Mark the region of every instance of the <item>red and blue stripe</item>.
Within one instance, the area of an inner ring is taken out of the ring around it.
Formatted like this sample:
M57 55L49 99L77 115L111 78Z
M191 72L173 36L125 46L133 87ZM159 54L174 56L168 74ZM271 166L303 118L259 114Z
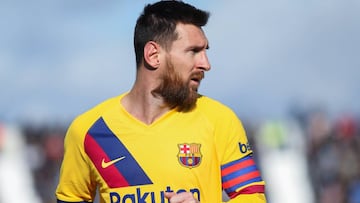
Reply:
M141 167L128 150L115 134L110 130L103 119L102 117L95 122L89 130L85 138L84 147L87 154L95 166L99 173L110 188L115 188L131 186L140 185L152 184L153 183ZM103 159L107 162L118 158L124 156L125 158L103 169L101 165Z
M260 173L251 155L249 155L241 159L226 164L221 167L222 183L223 189L229 194L235 194L237 189L251 184L252 186L244 188L243 193L249 194L250 193L264 193L264 185L254 185L254 183L261 182L262 180Z

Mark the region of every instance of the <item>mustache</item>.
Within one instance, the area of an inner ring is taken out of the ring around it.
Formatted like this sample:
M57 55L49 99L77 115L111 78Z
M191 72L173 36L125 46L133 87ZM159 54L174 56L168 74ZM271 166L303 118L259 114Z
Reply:
M196 72L192 74L191 73L190 79L193 80L200 81L205 78L205 73L202 71L198 72Z

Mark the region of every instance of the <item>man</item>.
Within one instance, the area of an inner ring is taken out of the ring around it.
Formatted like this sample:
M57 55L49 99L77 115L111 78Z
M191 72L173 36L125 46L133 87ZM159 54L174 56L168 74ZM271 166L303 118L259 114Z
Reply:
M197 90L205 72L211 69L206 53L209 45L202 28L207 22L209 14L190 5L179 1L161 1L145 7L135 26L134 43L137 69L135 83L130 91L119 96L109 99L76 118L68 130L65 140L65 153L56 195L59 202L93 202L97 187L101 202L112 203L165 202L178 203L213 203L222 201L222 189L226 191L232 202L265 202L264 183L253 159L243 127L234 113L227 107L214 100L198 94Z

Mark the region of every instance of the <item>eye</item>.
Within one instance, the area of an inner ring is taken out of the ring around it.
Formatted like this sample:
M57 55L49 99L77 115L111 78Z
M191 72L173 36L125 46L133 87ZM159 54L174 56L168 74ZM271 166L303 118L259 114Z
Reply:
M192 51L191 52L194 54L201 52L202 49L200 48L194 48L190 50Z
M206 47L196 46L192 46L194 47L189 47L188 49L189 53L192 53L190 54L195 55L201 52L206 50Z
M191 51L192 53L196 53L198 51L196 49L192 49Z

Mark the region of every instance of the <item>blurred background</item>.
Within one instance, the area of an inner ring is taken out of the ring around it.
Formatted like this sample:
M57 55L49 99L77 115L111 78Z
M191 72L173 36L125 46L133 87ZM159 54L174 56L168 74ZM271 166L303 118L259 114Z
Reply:
M210 21L204 29L210 42L209 57L212 66L200 88L201 93L216 99L231 107L242 120L267 186L268 202L275 203L360 203L360 197L360 101L360 11L360 0L299 1L281 0L268 1L232 0L221 2L213 0L201 1L189 0L188 2L211 13ZM128 90L132 85L135 75L135 57L133 53L132 40L135 22L144 5L154 1L125 1L68 0L56 1L36 0L32 1L0 0L0 9L0 203L16 202L45 203L56 202L54 195L63 149L63 140L67 127L75 116L104 100Z

